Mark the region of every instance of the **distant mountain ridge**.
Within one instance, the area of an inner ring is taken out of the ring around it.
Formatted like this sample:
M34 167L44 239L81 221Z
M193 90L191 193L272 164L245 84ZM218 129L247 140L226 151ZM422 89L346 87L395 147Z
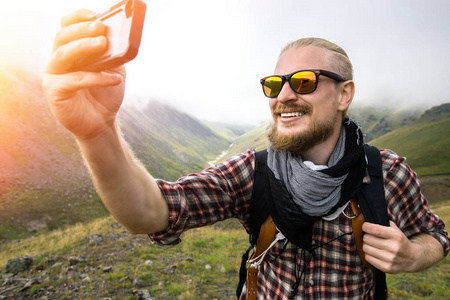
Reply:
M450 118L450 103L446 103L444 104L438 105L426 110L420 117L417 121L422 123L425 122L435 122L446 119Z

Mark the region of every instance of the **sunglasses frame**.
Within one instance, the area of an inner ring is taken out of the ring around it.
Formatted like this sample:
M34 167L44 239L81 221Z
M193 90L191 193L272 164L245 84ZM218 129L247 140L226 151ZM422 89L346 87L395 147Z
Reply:
M345 82L346 80L340 75L336 73L330 71L319 69L305 69L303 70L299 70L289 74L285 75L273 75L265 77L260 80L263 90L264 95L269 98L274 98L278 96L287 81L293 91L298 94L308 94L314 92L317 88L320 74L339 82ZM308 92L298 92L292 87L291 80L292 76L300 72L306 72L304 71L313 72L316 77L314 89ZM272 77L277 77L282 79L281 87L280 91L273 96L267 96L264 90L264 86L265 80Z

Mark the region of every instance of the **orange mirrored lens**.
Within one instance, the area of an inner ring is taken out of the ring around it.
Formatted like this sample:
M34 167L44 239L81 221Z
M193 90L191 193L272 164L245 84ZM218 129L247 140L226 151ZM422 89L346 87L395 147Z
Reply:
M317 81L315 73L310 71L302 71L292 75L290 81L291 86L296 92L301 94L308 93L309 93L315 90L316 86L316 81Z
M268 77L264 79L263 88L263 89L265 96L270 97L274 97L278 95L282 88L282 78L273 76L274 77Z

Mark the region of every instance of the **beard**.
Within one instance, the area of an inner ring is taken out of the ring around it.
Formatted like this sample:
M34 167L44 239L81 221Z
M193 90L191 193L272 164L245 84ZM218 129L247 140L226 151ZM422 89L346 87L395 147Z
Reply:
M276 123L276 118L278 118L278 113L274 112L274 120L269 131L268 136L272 148L281 151L289 151L299 155L319 144L325 141L333 134L336 125L337 115L330 119L324 120L322 122L313 120L310 109L304 109L305 115L311 117L311 125L306 131L289 134L283 134L279 132ZM282 109L280 108L276 110Z

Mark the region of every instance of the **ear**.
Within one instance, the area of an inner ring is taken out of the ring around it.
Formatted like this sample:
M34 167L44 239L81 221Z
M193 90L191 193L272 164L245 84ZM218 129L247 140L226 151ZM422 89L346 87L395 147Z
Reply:
M353 99L355 91L355 86L353 81L351 80L350 80L343 82L340 88L340 96L338 100L338 110L341 111L347 111Z

